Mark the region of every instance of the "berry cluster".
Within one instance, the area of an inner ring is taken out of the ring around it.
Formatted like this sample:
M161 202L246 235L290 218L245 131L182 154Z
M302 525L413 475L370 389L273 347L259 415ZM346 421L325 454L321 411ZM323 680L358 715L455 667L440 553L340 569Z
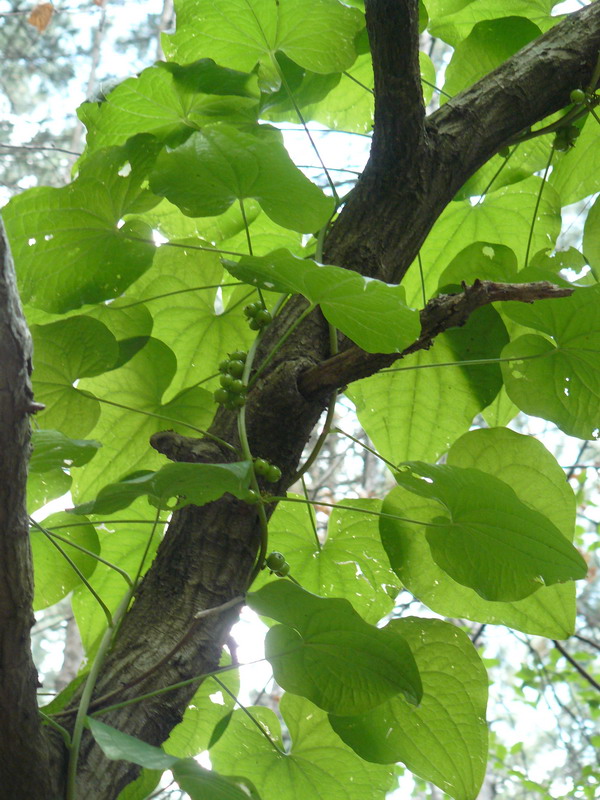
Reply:
M272 322L272 316L261 301L248 304L244 307L243 311L249 322L249 326L251 329L256 331L261 330Z
M575 125L572 124L559 129L556 133L553 145L554 149L560 151L566 151L573 147L577 138L580 136L580 129Z
M288 575L290 571L290 566L281 552L273 551L267 557L265 561L266 567L270 569L273 574L273 572L279 577L284 577Z
M267 481L271 483L275 483L280 480L282 475L281 470L278 466L270 463L266 460L261 458L256 458L254 461L254 470L256 475L262 477Z
M247 388L241 379L243 374L247 355L245 351L235 351L219 364L220 378L221 387L214 392L214 398L216 402L222 405L229 410L234 410L244 405L246 400Z

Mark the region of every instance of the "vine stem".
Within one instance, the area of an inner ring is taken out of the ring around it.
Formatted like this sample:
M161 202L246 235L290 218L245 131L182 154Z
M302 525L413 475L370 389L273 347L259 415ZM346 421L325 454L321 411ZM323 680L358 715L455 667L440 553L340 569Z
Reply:
M286 502L299 503L345 510L386 518L393 519L411 524L421 525L427 527L447 527L442 523L435 523L412 519L389 513L365 509L349 505L332 503L317 500L313 501L303 498L294 498L286 496L273 496L268 498L268 502Z
M536 201L532 220L529 232L525 256L525 261L524 265L526 268L529 262L529 258L535 224L543 191L551 164L553 156L555 151L553 146L551 146L550 153L544 173Z
M333 430L338 433L348 438L379 459L393 470L396 470L396 465L391 462L380 454L374 449L362 442L357 438L341 429L338 427Z
M108 616L108 625L103 635L84 685L74 724L67 771L66 794L66 800L76 800L77 785L77 770L80 747L87 716L97 679L111 645L129 607L138 584L152 539L156 531L160 516L160 509L157 509L156 518L138 568L135 580L129 588L114 614Z
M112 642L114 631L126 613L133 594L132 588L126 594L111 619L111 623L104 633L86 680L78 708L73 730L67 771L66 800L76 800L77 785L77 770L79 754L83 732L92 696L99 673Z

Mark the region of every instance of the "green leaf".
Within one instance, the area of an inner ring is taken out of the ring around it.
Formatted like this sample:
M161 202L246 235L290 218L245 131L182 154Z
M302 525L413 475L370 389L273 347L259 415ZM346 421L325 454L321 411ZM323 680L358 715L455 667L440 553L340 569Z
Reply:
M505 61L528 43L542 34L540 28L524 16L504 16L500 19L486 20L478 23L474 26L468 37L457 45L445 74L444 91L452 96L475 83Z
M257 126L246 132L222 122L204 126L201 132L196 132L182 145L172 151L164 151L159 155L150 182L153 191L178 206L185 215L193 217L214 216L224 213L234 201L255 198L269 217L278 224L301 232L313 232L322 227L333 212L333 200L327 197L298 170L285 150L280 132L269 126ZM288 202L293 195L294 203Z
M306 700L286 693L280 701L280 709L291 738L291 745L288 754L278 752L241 710L236 711L224 736L211 751L211 761L219 771L242 773L252 780L263 800L295 800L300 797L320 800L383 800L396 781L391 767L367 763L346 746L332 730L325 714ZM272 710L262 707L254 707L249 710L274 740L281 748L280 722Z
M180 788L187 793L192 800L249 800L260 800L260 796L253 785L244 777L225 777L215 772L204 769L193 758L178 761L172 769L173 775Z
M57 468L42 473L36 472L30 472L27 479L27 510L29 514L42 507L49 502L68 493L70 489L72 480L70 476L61 469Z
M446 511L449 517L435 517L426 534L434 561L458 583L473 588L483 599L506 601L523 599L545 584L549 585L585 577L588 571L585 561L548 518L521 501L511 487L503 481L478 469L443 465L429 465L422 462L407 462L395 476L399 485L425 498L436 500Z
M475 25L485 20L494 20L507 17L532 17L544 32L556 21L550 14L552 8L556 3L552 0L502 0L502 4L494 0L445 0L428 0L426 5L429 16L429 29L433 36L438 36L449 44L455 47L469 35Z
M16 265L20 293L23 301L48 311L61 312L117 296L151 265L155 249L149 227L134 219L123 223L125 215L147 209L158 200L141 186L156 156L156 145L141 136L118 148L110 148L97 153L82 164L80 174L74 182L63 188L39 187L17 196L2 210Z
M356 714L371 708L402 691L410 702L419 702L421 693L420 679L411 652L402 637L371 626L359 617L347 600L321 598L309 593L290 581L280 580L268 584L258 591L248 594L248 605L256 612L270 617L283 624L270 628L265 645L267 659L271 662L277 682L285 689L301 695L328 711L340 714Z
M60 540L50 541L47 535L33 525L30 531L30 537L35 575L34 611L45 608L59 601L73 589L81 584L81 578L60 551L62 550L88 579L94 571L98 562L93 557ZM47 517L41 524L45 528L51 529L55 525L65 524L73 526L62 528L56 532L68 540L96 554L100 552L99 542L94 526L83 516L76 517L62 512Z
M82 466L91 460L101 446L101 443L95 440L80 440L72 439L55 430L37 430L32 432L32 441L33 451L29 463L29 471L42 473L59 467Z
M177 32L170 36L163 36L163 47L168 58L184 64L206 55L226 67L251 72L258 63L273 82L277 82L277 73L272 62L275 53L280 50L302 67L318 73L340 72L350 67L355 58L354 36L364 24L363 14L334 0L279 0L276 5L266 0L180 0L176 3L177 21Z
M100 721L88 716L87 724L94 738L107 758L114 760L125 760L148 769L159 770L171 769L176 780L182 789L188 793L193 800L247 800L248 796L260 799L256 793L249 794L242 790L235 782L203 768L192 759L179 759L166 753L160 748L149 744Z
M583 240L583 248L587 261L594 271L597 280L600 270L600 197L598 197L590 209L585 222Z
M160 62L142 71L137 77L128 79L119 84L102 103L85 103L78 109L78 116L88 130L86 146L87 153L106 147L124 144L127 139L139 133L151 133L160 141L174 147L186 140L193 131L210 122L226 119L235 122L256 122L259 93L255 77L218 66L209 59L201 59L195 63L185 66Z
M122 298L118 298L114 302L93 307L88 311L88 315L102 322L116 338L119 350L119 354L113 368L120 367L136 354L148 341L153 328L153 319L148 309L142 304L132 306Z
M124 788L118 795L117 800L147 800L158 784L162 774L162 771L142 769L138 777Z
M359 614L373 625L393 609L393 600L388 591L393 592L397 582L380 541L377 513L371 516L357 511L334 509L329 519L326 538L321 547L317 547L311 516L315 519L311 508L302 505L281 503L269 522L269 547L284 554L291 567L291 573L304 589L322 597L345 596ZM344 504L375 512L380 510L380 500L346 500ZM270 579L265 570L254 584L255 589Z
M252 334L240 310L233 312L218 306L219 283L232 283L229 274L224 271L217 253L196 250L194 246L204 246L196 239L175 242L181 245L190 243L192 248L164 246L159 249L152 266L131 288L127 296L129 303L138 297L153 311L153 335L170 347L177 359L178 367L166 392L168 398L218 372L218 364L229 351L244 348L250 344ZM249 289L243 286L245 295Z
M434 611L447 616L509 626L528 633L554 638L566 638L573 633L575 618L575 587L573 583L543 587L533 594L519 601L505 603L485 601L474 590L454 582L434 561L425 534L425 529L394 520L380 519L380 529L383 543L393 567L406 588ZM573 492L564 478L564 472L543 445L532 437L499 428L467 432L449 449L448 464L463 467L476 467L499 478L512 487L519 498L548 517L568 540L572 540L575 520L575 502ZM435 501L421 499L398 487L387 496L384 507L386 511L410 518L431 521L440 508Z
M578 201L598 191L596 178L600 169L600 127L595 119L589 116L574 147L564 153L560 153L554 165L549 181L560 196L563 205L567 205Z
M597 439L600 435L600 286L577 289L570 297L543 301L525 309L515 308L515 303L505 304L504 309L518 323L538 330L547 336L526 334L509 343L502 352L502 357L512 359L502 365L506 390L511 400L524 412L553 421L567 434L585 439Z
M81 378L98 375L113 368L118 356L118 345L113 335L102 323L87 316L76 316L45 325L32 325L32 333L34 344L34 363L33 386L37 400L47 407L39 416L47 428L55 428L70 436L84 436L93 428L100 414L100 409L96 400L85 395L72 385Z
M392 620L387 626L406 638L415 656L423 682L423 698L418 707L413 707L399 695L361 716L343 717L330 716L330 721L335 732L364 759L378 763L402 762L415 774L433 783L457 800L474 800L477 796L485 774L488 732L485 718L488 680L486 670L467 635L453 625L437 620L410 617Z
M250 460L228 464L182 463L168 464L156 472L143 472L109 485L100 490L96 499L73 508L73 513L84 514L110 514L127 507L138 497L146 495L157 500L160 507L166 508L168 500L173 497L177 498L176 508L191 504L202 506L219 498L228 492L242 499L247 494L252 474L252 465Z
M518 269L516 256L510 248L501 244L480 241L469 244L454 257L439 278L439 287L442 292L450 283L460 286L462 282L472 283L476 280L489 280L501 282L510 282L517 281L517 273Z
M319 304L324 315L328 320L361 347L369 352L400 352L419 337L420 323L418 312L405 306L405 295L403 287L364 277L351 270L329 265L324 266L308 259L299 259L286 250L277 250L264 257L244 256L237 264L227 261L227 268L235 276L262 289L280 292L302 293L312 304Z
M378 374L352 384L347 393L355 404L359 420L381 455L393 463L416 458L434 461L447 450L453 440L468 430L476 414L491 402L501 387L501 374L498 365L455 366L455 362L498 357L507 338L505 327L494 309L489 308L473 313L464 327L437 336L431 349L412 354L403 359L398 370Z
M125 760L149 769L163 770L172 768L178 761L177 757L166 754L162 749L154 746L121 731L98 720L87 716L87 726L106 757L112 760Z
M118 480L136 470L160 468L165 458L148 446L149 438L157 431L172 428L189 436L190 429L185 423L200 427L207 427L214 413L213 396L201 387L194 387L183 391L165 403L163 398L177 370L176 357L164 343L152 338L136 355L123 366L107 374L80 382L79 387L108 402L102 404L102 414L94 430L94 435L104 444L93 461L74 474L74 495L77 501L95 497L99 487ZM110 405L114 401L125 407Z

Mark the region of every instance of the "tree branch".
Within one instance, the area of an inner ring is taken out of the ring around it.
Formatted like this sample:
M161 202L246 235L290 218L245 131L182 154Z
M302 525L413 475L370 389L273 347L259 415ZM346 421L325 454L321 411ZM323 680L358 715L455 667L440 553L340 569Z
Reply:
M391 283L399 283L413 262L423 242L437 218L467 179L506 142L532 124L568 104L570 89L588 85L593 75L600 48L600 3L595 3L570 15L545 34L525 47L484 78L455 97L425 120L425 145L407 149L399 142L397 126L389 131L396 136L390 148L382 144L386 129L378 130L378 124L387 125L387 114L383 112L376 120L373 145L369 162L325 243L324 260ZM383 0L372 0L370 5L369 36L373 30L372 53L375 68L381 59L389 59L390 45L384 45L387 3ZM391 25L387 27L388 40L399 34Z
M353 381L367 377L391 365L397 360L417 351L430 348L435 337L446 330L464 325L475 310L491 303L499 301L514 301L531 303L537 300L570 296L574 290L568 287L559 287L547 282L508 284L476 280L472 286L463 285L463 292L455 294L443 294L429 301L421 313L421 334L417 340L400 353L386 354L370 354L353 345L341 353L324 361L302 375L298 383L300 391L307 397L342 387Z
M424 144L424 132L425 110L422 93L419 60L419 25L417 0L365 0L365 11L370 43L373 57L375 106L374 119L373 151L375 158L381 158L383 165L382 177L391 159L404 161L409 152L413 154Z

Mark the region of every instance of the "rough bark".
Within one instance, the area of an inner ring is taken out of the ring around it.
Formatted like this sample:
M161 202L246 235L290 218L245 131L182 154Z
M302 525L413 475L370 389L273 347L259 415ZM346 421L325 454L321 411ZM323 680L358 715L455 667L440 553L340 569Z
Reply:
M37 711L36 689L38 681L30 650L30 630L34 622L32 609L33 579L25 496L30 440L29 414L35 410L30 382L31 362L31 341L18 296L14 268L3 225L0 221L0 522L0 798L50 797L53 771L49 769L49 752Z
M600 3L589 7L568 18L474 86L457 96L429 118L425 118L420 94L417 55L417 0L366 0L367 19L375 71L376 109L373 145L369 163L325 242L325 260L391 282L402 279L435 221L462 183L507 141L534 122L566 105L570 89L589 83L600 47ZM139 590L97 683L94 702L96 708L215 669L238 606L193 621L196 613L231 601L245 592L259 543L256 509L228 496L203 508L188 507L176 512L156 557ZM311 432L327 402L327 387L317 386L307 396L298 389L303 376L330 356L326 326L318 311L299 326L250 392L246 409L251 451L281 466L283 474L279 485L268 489L280 493L289 484ZM30 578L22 577L18 585L6 583L0 596L8 605L7 613L18 617L19 629L7 635L13 680L22 702L18 719L7 709L9 727L21 729L21 746L38 750L43 746L33 714L35 677L30 660L25 660L30 614ZM104 715L102 720L151 743L161 743L180 719L196 684ZM91 800L113 800L138 770L123 761L107 761L86 734L80 755L79 794ZM177 461L230 461L232 453L211 442L188 439L166 433L153 437L154 447ZM302 310L304 301L293 299L270 328L258 356L258 362ZM30 575L27 552L21 534L6 537L10 549L2 563L13 563L11 573ZM10 469L21 476L25 457L25 434L19 427L5 434L12 452L20 444ZM220 411L210 431L235 445L238 440L233 415ZM2 507L12 514L22 496L11 479L12 490ZM73 721L77 697L59 720L68 728ZM26 530L21 515L8 526L12 532ZM38 792L14 795L44 798L49 794ZM57 759L53 775L61 774L64 765ZM21 675L15 675L15 664L21 664Z

